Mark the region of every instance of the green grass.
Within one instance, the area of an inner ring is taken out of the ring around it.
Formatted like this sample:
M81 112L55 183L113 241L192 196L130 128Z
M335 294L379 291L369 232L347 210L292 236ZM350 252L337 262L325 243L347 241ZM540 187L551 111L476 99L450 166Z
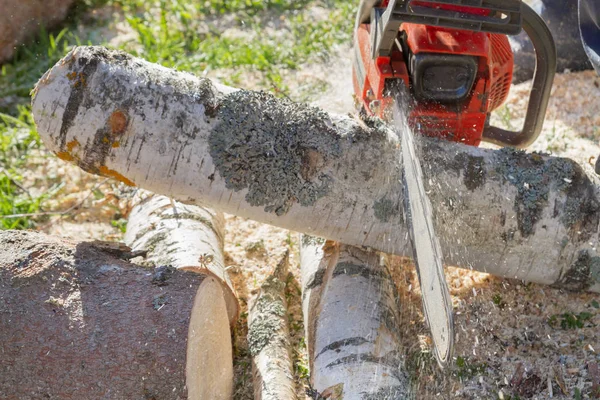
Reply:
M465 381L471 379L476 376L482 375L486 373L487 365L486 363L479 363L470 361L466 358L459 355L456 359L456 368L454 373L461 381Z
M495 294L492 298L493 303L501 309L504 309L507 305L507 303L505 302L500 294Z
M342 0L213 0L194 2L182 0L79 0L63 29L49 32L42 28L36 39L18 48L13 60L0 68L0 228L7 229L34 228L36 220L28 217L6 218L1 216L20 214L35 214L42 210L44 202L50 195L32 197L23 185L19 169L26 167L29 151L40 146L30 110L30 93L38 79L74 46L84 44L105 44L95 31L94 22L84 14L92 8L107 5L123 11L127 22L138 35L137 42L124 44L121 48L152 62L197 74L212 70L224 83L241 86L249 73L256 77L263 88L277 95L306 100L307 94L292 93L287 72L297 69L305 63L327 61L331 50L337 44L350 42L356 4ZM314 21L307 10L314 5L328 9L328 17L321 21ZM241 34L224 36L219 23L226 18ZM273 26L274 20L281 24L275 35L264 26ZM88 31L77 28L83 21L88 25ZM112 224L122 230L122 223L115 219ZM319 83L321 90L326 86Z
M294 70L306 62L326 60L334 45L350 41L355 4L340 0L317 1L303 0L236 0L229 2L214 0L197 3L181 0L158 0L145 2L140 0L81 0L75 16L80 16L82 11L102 4L109 4L124 9L127 22L138 35L138 42L124 45L124 49L152 62L198 74L208 70L227 70L224 83L237 84L242 82L241 75L246 72L257 72L265 88L279 94L290 95L289 84L284 79L284 70ZM12 104L26 104L31 90L36 81L73 46L84 44L103 44L100 39L80 38L73 30L77 21L73 19L71 24L58 32L47 32L42 28L37 38L26 46L19 47L13 62L4 65L0 71L0 100L12 96ZM214 23L224 15L234 16L242 35L226 38ZM312 5L329 8L328 18L322 21L313 21L306 9ZM267 33L264 21L277 19L280 14L287 21L276 35ZM14 110L0 102L0 111L14 116ZM213 15L212 22L204 22Z
M242 13L246 15L254 15L262 11L271 10L275 10L281 12L301 9L309 3L309 0L232 0L230 1L216 0L199 1L199 10L206 14Z
M140 57L165 66L200 74L207 70L228 70L223 79L228 84L241 84L240 75L244 72L258 72L262 79L261 83L276 94L290 95L289 85L284 81L283 71L297 69L301 64L325 59L334 45L350 41L354 5L340 0L324 3L310 2L329 6L332 10L325 21L315 21L299 10L301 5L309 2L294 2L288 0L270 1L205 2L196 8L181 0L169 1L161 0L156 2L157 12L149 12L148 8L128 17L127 21L139 36L139 47L131 46L130 51ZM210 24L208 30L201 24L206 15L239 12L241 9L246 13L251 10L250 17L240 19L238 23L241 34L234 37L225 36ZM282 11L296 10L295 12L283 13L289 23L275 35L267 33L264 27L264 18L259 13L269 9Z
M31 149L40 147L40 141L34 126L31 113L28 107L22 106L16 108L17 112L16 117L6 114L0 114L0 216L35 213L39 212L42 204L49 195L33 196L21 185L22 178L20 172L27 160L28 153ZM22 229L34 227L33 220L27 216L11 218L0 218L0 229Z
M566 312L566 313L554 315L548 319L548 323L551 327L555 327L559 326L565 330L577 329L581 329L585 327L586 323L591 324L590 320L593 318L593 314L587 312L583 312L576 314L570 312Z

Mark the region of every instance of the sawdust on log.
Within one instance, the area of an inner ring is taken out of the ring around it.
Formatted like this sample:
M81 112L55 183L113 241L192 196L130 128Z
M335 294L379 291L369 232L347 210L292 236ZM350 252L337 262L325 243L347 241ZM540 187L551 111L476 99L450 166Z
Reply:
M591 294L573 294L546 287L499 279L484 274L448 267L447 277L452 292L456 315L457 339L457 358L451 371L444 374L438 370L429 352L431 345L423 319L416 275L410 261L391 257L401 295L403 322L407 328L405 361L414 375L418 398L507 399L516 395L522 398L547 399L551 393L555 399L572 398L578 393L588 394L597 383L591 366L599 362L600 340L596 325L600 323L599 296ZM303 332L300 300L297 234L234 216L228 216L225 246L228 269L240 298L242 315L236 326L234 349L236 383L234 399L252 399L250 359L246 341L247 325L245 318L248 302L286 249L291 249L290 268L293 277L288 284L291 329L296 361L297 394L304 395L306 355L302 340ZM41 191L48 191L55 185L63 185L50 204L50 209L58 211L77 206L69 215L52 216L40 229L48 233L80 238L119 239L122 233L110 223L118 217L126 217L133 191L120 184L101 180L40 151L24 172L28 187L36 186ZM590 71L557 75L543 133L531 149L569 157L590 168L600 152L600 78ZM332 112L343 113L352 112L351 50L342 47L332 55L329 64L304 66L292 74L299 86L321 81L326 77L326 92L315 97L313 104ZM507 105L494 114L491 123L517 129L524 118L530 82L512 87ZM246 88L251 89L256 80L248 79Z

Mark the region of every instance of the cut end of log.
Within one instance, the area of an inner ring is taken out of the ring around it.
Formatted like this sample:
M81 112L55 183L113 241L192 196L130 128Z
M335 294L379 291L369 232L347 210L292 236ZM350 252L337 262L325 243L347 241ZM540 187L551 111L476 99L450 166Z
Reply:
M240 307L235 293L232 288L228 285L224 283L222 278L216 275L211 271L207 269L202 267L193 266L191 267L183 267L178 269L185 271L193 272L199 274L215 279L221 284L226 305L227 315L231 326L233 326L237 321L239 317L239 311Z
M31 231L0 231L0 399L100 399L104 398L135 399L186 399L185 362L189 319L197 290L203 278L187 272L172 270L159 277L150 275L147 268L124 261L130 254L125 246L104 242L79 242L62 239ZM224 310L221 315L229 329Z
M207 277L198 288L191 314L188 336L186 368L186 382L189 400L203 400L207 399L224 400L231 400L233 392L233 361L231 335L224 296L221 283L213 277Z

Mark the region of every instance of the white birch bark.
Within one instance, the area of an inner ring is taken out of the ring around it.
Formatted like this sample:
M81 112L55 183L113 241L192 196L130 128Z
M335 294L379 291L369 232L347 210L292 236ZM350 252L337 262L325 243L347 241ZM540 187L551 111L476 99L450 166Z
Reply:
M303 306L310 365L312 386L322 397L334 400L398 400L411 398L410 380L403 368L402 349L400 344L399 307L394 282L376 252L320 240L313 237L303 236L301 248L301 264L303 292Z
M228 318L232 324L237 320L239 307L232 283L226 271L223 252L224 218L222 214L206 208L173 201L167 197L148 193L144 193L139 196L139 201L133 208L129 216L125 238L125 243L135 251L147 251L145 262L155 266L169 266L215 277L223 287L223 293L227 307Z
M206 208L179 203L164 196L143 192L136 196L137 203L130 212L125 239L126 243L135 251L146 251L145 262L154 266L160 266L191 271L207 276L198 289L191 312L186 354L186 383L189 400L215 399L220 400L231 399L233 392L233 358L230 326L237 320L239 306L231 282L225 269L223 249L224 219L222 214Z
M329 115L320 110L260 93L227 88L193 76L157 66L121 53L94 47L76 47L39 81L34 94L33 111L40 135L51 151L90 172L113 177L187 203L202 204L240 216L353 245L366 246L389 253L410 255L402 212L401 170L398 161L398 142L392 131L378 121L361 122L347 116ZM598 177L571 160L512 151L483 149L430 139L422 139L421 160L443 250L447 263L503 276L579 290L600 291L600 257L598 249L600 214Z
M288 324L287 303L285 295L286 280L288 273L289 253L286 253L274 271L261 286L260 292L248 313L248 334L249 350L252 356L253 383L255 400L296 400L290 335Z

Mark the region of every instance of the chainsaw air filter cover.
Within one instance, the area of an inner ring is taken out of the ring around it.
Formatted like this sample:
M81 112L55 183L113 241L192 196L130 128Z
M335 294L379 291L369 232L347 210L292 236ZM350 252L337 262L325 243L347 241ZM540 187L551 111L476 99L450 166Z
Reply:
M473 85L476 76L477 68L477 58L472 56L445 54L419 53L410 57L410 66L414 95L417 100L424 101L434 101L442 103L449 102L458 102L467 98Z

